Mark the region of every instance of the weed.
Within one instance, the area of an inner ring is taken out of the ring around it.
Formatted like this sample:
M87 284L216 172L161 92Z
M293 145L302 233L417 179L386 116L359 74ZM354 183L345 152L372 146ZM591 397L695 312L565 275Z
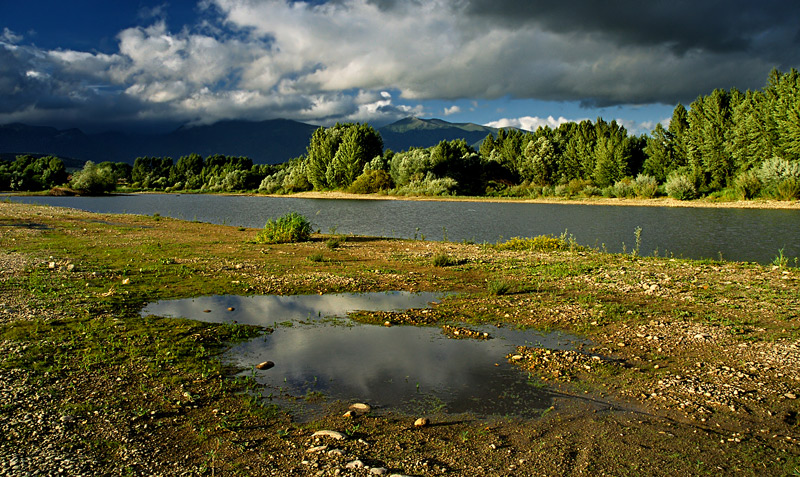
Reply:
M307 257L308 260L315 263L319 263L327 261L323 255L322 253L313 253Z
M334 250L338 248L341 244L341 239L337 237L327 239L325 243L326 247L330 250Z
M510 294L512 290L512 284L505 280L494 280L489 283L487 289L490 295L499 296Z
M637 257L640 253L642 228L638 226L637 226L634 231L635 241L635 246L633 250L632 251L632 256Z
M454 265L458 262L446 253L439 253L433 257L433 265L437 267L445 267Z

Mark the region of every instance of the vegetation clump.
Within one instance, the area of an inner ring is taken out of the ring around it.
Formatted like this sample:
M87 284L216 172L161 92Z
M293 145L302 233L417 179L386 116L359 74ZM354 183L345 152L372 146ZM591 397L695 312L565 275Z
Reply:
M534 251L574 250L577 246L574 241L564 235L561 237L555 237L551 235L541 235L530 238L513 237L507 241L494 245L497 250Z
M266 243L270 244L281 243L289 243L306 241L310 238L311 230L311 223L306 217L296 212L291 212L275 220L270 219L265 225L264 229L259 232L254 240L258 243Z

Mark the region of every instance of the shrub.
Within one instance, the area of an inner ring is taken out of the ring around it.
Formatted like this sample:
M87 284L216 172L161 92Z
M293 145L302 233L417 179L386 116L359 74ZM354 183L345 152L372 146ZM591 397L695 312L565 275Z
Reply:
M764 192L774 197L780 198L781 196L778 189L781 184L788 180L800 181L800 161L790 161L776 157L762 163L758 170L757 174L762 183ZM791 191L792 186L790 182L783 186L784 190L784 194Z
M266 224L263 230L258 233L255 239L257 243L284 243L304 241L310 239L311 229L311 223L303 216L295 212L291 212L275 220L269 220Z
M602 195L602 190L595 186L590 184L591 185L586 185L580 194L585 197L589 197L600 196Z
M347 191L351 193L364 194L376 193L385 190L391 189L393 185L391 177L388 173L383 170L368 170L358 177L349 187Z
M669 197L680 200L688 200L696 198L697 192L694 183L687 174L673 173L668 176L665 186L665 191Z
M633 186L635 195L640 198L647 198L647 199L655 197L658 190L658 184L656 179L651 176L643 174L639 174L636 178Z
M800 180L793 178L787 178L779 183L776 190L776 196L781 200L790 200L800 198Z
M736 196L741 200L747 200L752 199L758 195L761 189L761 182L757 174L753 171L745 171L737 176L734 181L734 188Z
M634 182L629 178L627 177L615 182L613 186L612 193L614 197L621 198L628 198L636 196L636 190Z
M540 235L532 238L527 238L513 237L505 242L496 244L495 249L502 250L531 251L534 250L551 251L556 250L568 250L573 249L577 246L565 238L558 238L551 235Z
M592 182L590 180L582 179L571 179L566 185L566 194L570 197L578 195L583 194L586 189L593 186Z

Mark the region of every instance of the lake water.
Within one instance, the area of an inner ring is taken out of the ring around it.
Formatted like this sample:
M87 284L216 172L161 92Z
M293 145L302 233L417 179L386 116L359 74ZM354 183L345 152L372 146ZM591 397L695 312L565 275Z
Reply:
M336 199L306 199L286 197L142 194L127 196L99 197L10 197L14 201L54 205L104 213L155 214L182 219L249 227L263 227L266 221L293 211L303 214L321 231L361 235L459 241L494 242L516 236L527 237L545 234L560 235L566 231L582 245L604 248L611 252L630 251L635 245L635 228L642 228L640 254L702 259L706 258L769 263L783 249L784 254L792 258L800 256L800 210L729 209L725 208L683 208L589 205L572 203L552 204Z
M438 327L361 325L346 318L346 312L357 310L396 310L428 307L430 302L442 299L442 293L386 292L380 293L284 296L215 296L157 302L148 305L141 314L191 318L211 322L237 322L274 328L274 332L233 347L223 358L245 370L242 374L253 377L263 388L262 394L275 402L292 407L296 417L313 415L321 407L305 400L310 396L323 396L325 401L366 402L379 409L392 409L421 413L440 412L533 417L557 403L567 399L577 399L534 384L526 373L509 364L504 357L520 345L531 345L553 349L573 349L584 341L564 334L488 326L472 328L490 334L491 340L448 339ZM274 362L274 367L264 370L253 369L255 365L269 360ZM611 404L598 401L592 404L601 409Z

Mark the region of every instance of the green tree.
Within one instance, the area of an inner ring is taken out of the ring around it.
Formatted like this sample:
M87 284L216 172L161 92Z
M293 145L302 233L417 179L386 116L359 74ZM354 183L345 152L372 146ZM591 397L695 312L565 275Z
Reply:
M101 167L91 161L87 161L82 170L74 174L70 184L72 188L89 194L96 195L103 194L115 190L116 186L116 178L109 163Z

